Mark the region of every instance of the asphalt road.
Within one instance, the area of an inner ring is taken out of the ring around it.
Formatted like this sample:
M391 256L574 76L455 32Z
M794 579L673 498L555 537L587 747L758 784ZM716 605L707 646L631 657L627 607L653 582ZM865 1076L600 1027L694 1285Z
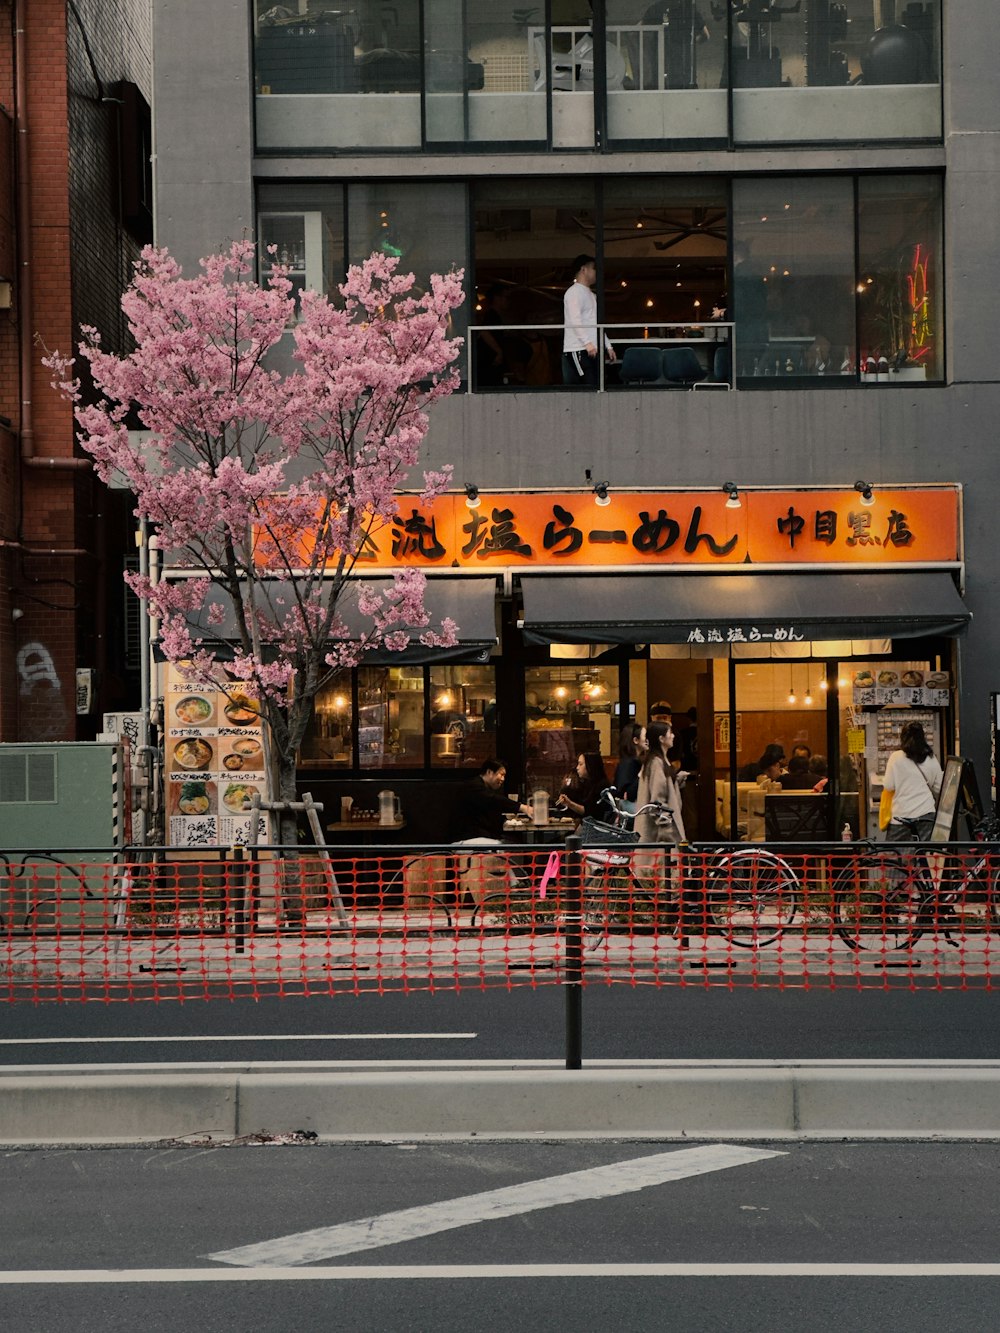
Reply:
M323 1333L332 1328L395 1330L609 1330L883 1330L993 1330L1000 1289L994 1210L1000 1144L888 1144L756 1145L774 1154L618 1193L550 1203L567 1175L612 1165L615 1180L665 1154L693 1154L679 1145L563 1143L229 1148L6 1153L0 1159L0 1233L4 1238L0 1301L4 1326L30 1333L176 1333L188 1330ZM481 1196L496 1199L498 1190L532 1196L531 1209L490 1213ZM263 1242L265 1253L250 1263L226 1251Z
M564 993L556 987L511 990L423 993L227 1001L223 999L160 1003L0 1004L0 1064L137 1063L170 1061L562 1059L565 1049ZM587 988L584 997L584 1059L1000 1059L1000 995L985 991L881 990L853 991L777 991L631 988L624 986Z

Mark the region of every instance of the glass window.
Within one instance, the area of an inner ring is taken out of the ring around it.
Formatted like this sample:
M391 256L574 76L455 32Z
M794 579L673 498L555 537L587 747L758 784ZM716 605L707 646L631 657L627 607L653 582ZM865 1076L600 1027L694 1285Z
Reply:
M358 672L358 735L360 768L422 768L424 764L424 671L422 666L362 667Z
M727 99L724 68L725 24L715 17L714 7L706 0L606 0L606 68L608 135L611 142L667 142L676 145L727 138Z
M638 342L643 350L682 338L695 344L709 372L714 373L716 342L726 342L728 334L712 325L713 313L725 305L728 208L725 181L713 178L634 177L604 184L603 230L604 311L610 337L622 363L630 345ZM607 371L610 383L615 369Z
M475 362L477 388L505 384L516 386L541 386L561 383L563 294L572 281L571 266L575 255L593 252L596 218L593 182L541 180L477 182L472 190L475 225L475 322L492 330L492 334L471 332L471 350Z
M262 274L266 275L269 258L267 247L274 245L278 261L291 267L290 277L295 291L314 290L333 298L344 277L343 193L340 186L294 186L261 185L258 192L258 236Z
M577 756L586 752L598 753L613 772L617 758L618 706L618 667L592 667L581 663L574 666L549 666L529 669L525 671L526 771L528 793L543 788L553 796L558 794L567 778L574 772Z
M736 376L779 377L828 376L852 371L855 341L854 192L851 178L760 178L733 182L733 317L736 323Z
M350 263L359 263L376 251L399 257L404 271L413 271L418 288L427 286L431 273L443 273L456 266L468 270L467 253L466 190L462 184L424 184L386 181L368 184L353 184L348 187L348 226ZM454 334L463 335L467 317L467 302L454 315Z
M492 667L448 665L430 667L430 730L432 767L478 769L485 760L495 754L497 717L495 673Z
M353 766L354 717L353 713L351 672L345 671L337 674L316 696L313 718L300 747L299 763L305 767L328 767L347 768Z
M940 178L925 176L872 176L859 179L859 233L858 320L862 381L900 384L944 378L942 283L943 258Z
M827 719L826 669L824 663L806 660L777 663L753 662L735 666L736 754L736 836L751 842L767 840L767 797L790 791L812 796L815 784L829 775L826 751ZM732 795L729 766L729 712L717 713L716 730L717 799L721 826L729 826ZM787 827L781 834L781 807L772 809L772 834L788 835ZM716 708L728 708L728 691L719 690L717 681ZM815 814L820 822L827 818L826 806ZM777 761L767 768L761 762L769 757ZM789 765L795 754L797 763Z
M424 0L425 131L428 144L459 144L463 142L545 144L547 128L544 88L535 78L534 57L539 30L525 25L524 17L529 11L472 0Z
M264 148L418 148L421 142L420 0L395 0L391 6L376 0L355 0L350 9L334 9L304 0L296 6L272 4L272 0L254 0L257 144Z
M840 3L798 5L733 4L732 67L734 136L738 142L813 142L929 139L941 136L940 55L940 20L937 0L844 0Z

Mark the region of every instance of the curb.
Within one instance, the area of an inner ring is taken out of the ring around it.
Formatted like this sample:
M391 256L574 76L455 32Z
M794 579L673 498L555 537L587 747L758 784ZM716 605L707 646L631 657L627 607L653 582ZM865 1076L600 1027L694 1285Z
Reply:
M149 1066L22 1066L0 1071L0 1142L5 1147L149 1145L169 1140L226 1141L246 1135L312 1131L324 1142L434 1139L603 1138L708 1139L818 1139L843 1138L1000 1140L1000 1062L679 1062L593 1066L576 1072L549 1065L376 1068L362 1064Z

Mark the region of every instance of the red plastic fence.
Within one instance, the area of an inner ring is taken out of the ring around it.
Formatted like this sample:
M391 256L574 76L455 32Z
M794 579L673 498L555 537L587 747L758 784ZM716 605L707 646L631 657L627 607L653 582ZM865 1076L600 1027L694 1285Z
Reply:
M921 850L838 843L831 847L745 844L679 849L644 846L584 849L577 864L563 847L450 847L336 851L263 849L253 861L238 851L171 860L168 854L10 853L0 856L0 995L7 1000L121 1001L502 988L564 984L574 921L583 916L583 983L697 987L992 989L993 972L1000 969L1000 845L974 844Z

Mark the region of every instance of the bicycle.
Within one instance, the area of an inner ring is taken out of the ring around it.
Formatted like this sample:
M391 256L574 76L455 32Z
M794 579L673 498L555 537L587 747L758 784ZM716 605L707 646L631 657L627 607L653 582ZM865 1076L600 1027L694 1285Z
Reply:
M603 877L614 867L619 878L613 886L619 899L630 898L638 905L631 911L631 919L662 921L672 933L715 930L736 946L750 948L768 947L794 922L802 894L801 883L791 866L781 856L759 845L741 845L722 849L692 877L682 846L678 876L679 890L668 900L636 876L631 856L620 852L605 853L607 860L599 863ZM609 800L617 815L617 826L594 825L620 838L623 823L647 812L666 822L672 819L669 809L660 803L651 803L632 814L616 804L612 787L601 795ZM638 844L639 834L630 831L626 841ZM596 854L587 852L588 861L593 862ZM700 883L700 892L691 892ZM666 847L670 844L646 845Z
M833 885L833 909L837 934L855 951L897 951L911 948L923 934L933 930L954 947L960 947L967 930L967 918L979 910L982 931L1000 931L1000 862L990 859L1000 841L1000 822L992 818L982 821L974 831L975 839L988 845L972 864L922 847L914 851L897 851L867 843L868 850L841 871Z

